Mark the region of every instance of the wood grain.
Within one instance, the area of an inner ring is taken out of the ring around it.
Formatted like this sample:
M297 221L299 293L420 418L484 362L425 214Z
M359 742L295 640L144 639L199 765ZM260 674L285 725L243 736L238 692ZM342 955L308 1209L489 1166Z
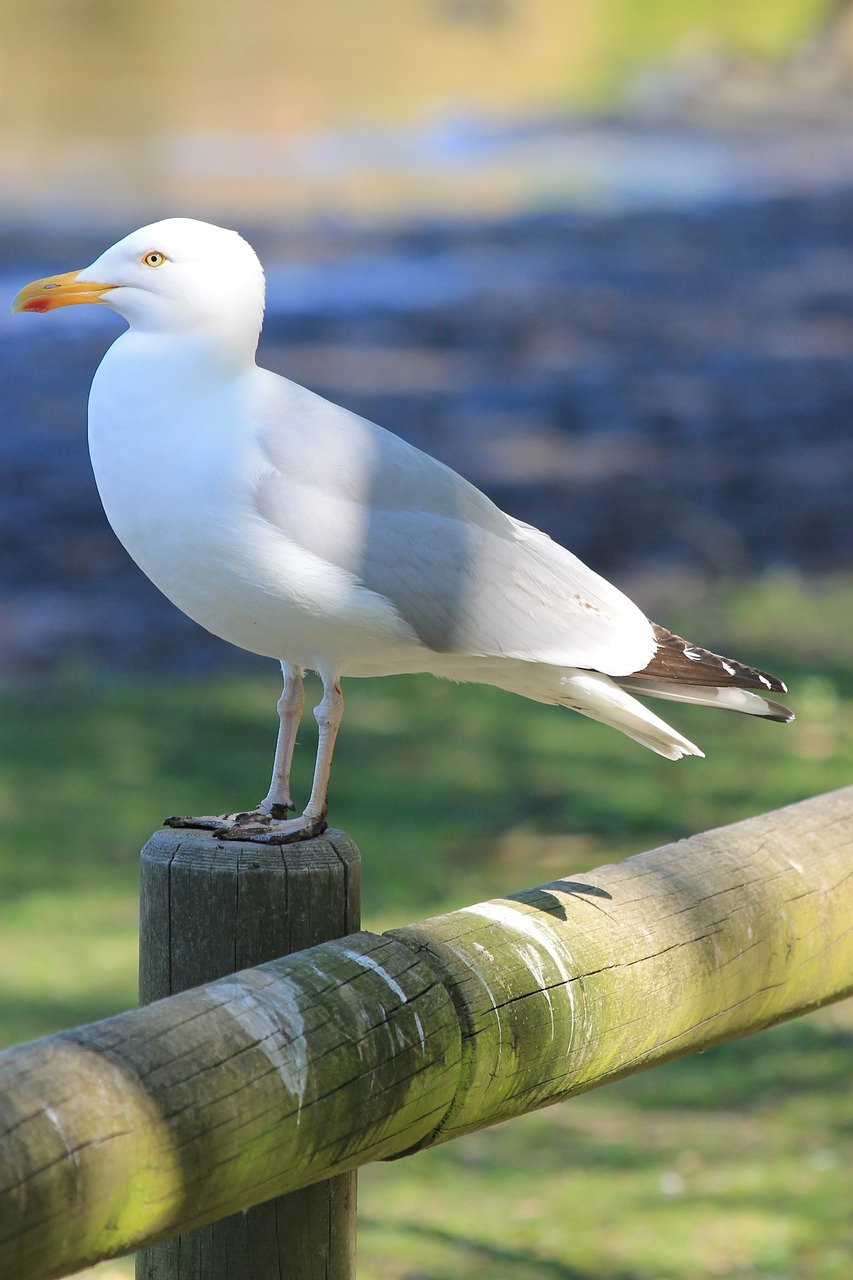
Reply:
M438 1134L442 1141L543 1106L633 1072L791 1018L853 992L853 788L849 788L634 856L626 861L393 931L392 935L432 961L455 1001L463 1034L463 1084Z
M360 924L360 856L353 842L341 831L329 831L319 839L283 846L218 841L207 832L167 829L155 833L142 851L140 909L140 1005L354 932ZM136 1280L331 1280L355 1280L357 1173L353 1171L301 1189L141 1250L136 1259Z
M626 861L418 923L381 937L361 932L228 977L117 1017L0 1054L0 1275L46 1280L345 1172L371 1160L400 1155L557 1101L630 1073L795 1016L853 991L853 787L639 855Z

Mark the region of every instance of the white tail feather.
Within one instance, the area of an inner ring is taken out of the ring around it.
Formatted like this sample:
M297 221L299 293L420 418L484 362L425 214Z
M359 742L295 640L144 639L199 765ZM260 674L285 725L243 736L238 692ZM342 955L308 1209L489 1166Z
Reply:
M754 692L738 687L695 686L629 677L618 680L621 686L632 693L688 704L729 710L787 722L794 718L792 713L782 705Z
M579 672L561 677L559 702L593 719L619 730L642 745L669 759L676 760L686 755L704 756L703 752L608 677L596 672Z

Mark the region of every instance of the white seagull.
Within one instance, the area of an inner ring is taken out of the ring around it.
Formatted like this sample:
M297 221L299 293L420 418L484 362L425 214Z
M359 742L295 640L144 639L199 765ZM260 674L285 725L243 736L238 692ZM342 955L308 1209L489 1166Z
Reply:
M166 596L200 625L235 645L280 661L285 685L278 706L280 722L271 786L256 811L217 818L169 819L173 824L209 826L226 838L283 842L308 838L324 831L332 753L343 710L340 678L423 672L457 681L487 683L541 702L565 706L613 727L670 760L703 752L632 696L638 694L790 721L792 713L763 694L786 689L775 677L686 642L648 619L627 597L546 535L507 515L460 475L382 428L255 364L264 308L264 273L255 252L235 231L177 217L157 222L125 236L87 268L31 283L16 296L14 310L34 313L87 302L107 305L130 325L109 349L95 375L89 399L89 446L96 482L108 520L130 555ZM319 737L311 797L300 818L293 818L289 776L307 669L320 674L324 696L315 710Z

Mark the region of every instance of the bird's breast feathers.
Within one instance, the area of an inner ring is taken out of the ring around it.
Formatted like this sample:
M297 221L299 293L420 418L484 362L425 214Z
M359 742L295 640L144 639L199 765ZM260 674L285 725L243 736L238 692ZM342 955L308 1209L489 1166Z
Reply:
M156 585L190 616L233 643L279 657L307 645L334 647L345 633L348 646L402 646L412 669L432 669L429 655L461 655L594 668L621 675L643 667L655 650L650 624L629 600L556 543L508 517L462 477L379 427L270 372L254 368L232 379L185 361L164 364L152 380L150 356L137 336L123 351L121 338L102 363L90 397L90 450L103 505L120 540Z
M181 609L216 635L252 651L313 666L328 650L352 647L355 652L370 645L370 637L417 648L417 639L388 602L376 599L343 564L314 550L324 539L356 540L353 522L335 524L305 475L290 481L272 467L261 441L267 426L263 413L263 380L238 380L215 389L169 382L163 373L152 387L142 377L129 395L126 361L118 378L105 359L93 384L89 408L89 440L93 468L104 509L116 535L143 571ZM295 537L265 517L263 495L274 481L281 500L304 513L307 536Z

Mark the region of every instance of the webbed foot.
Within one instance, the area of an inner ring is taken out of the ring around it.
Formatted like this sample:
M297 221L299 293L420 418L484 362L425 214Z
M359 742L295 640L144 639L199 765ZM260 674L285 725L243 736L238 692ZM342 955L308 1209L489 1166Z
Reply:
M186 828L208 830L219 839L233 841L250 841L267 844L282 844L299 842L319 836L326 830L327 824L324 816L312 817L304 814L297 818L283 818L282 811L286 812L284 805L276 805L269 814L260 810L208 816L173 816L165 819L164 825L173 828Z

